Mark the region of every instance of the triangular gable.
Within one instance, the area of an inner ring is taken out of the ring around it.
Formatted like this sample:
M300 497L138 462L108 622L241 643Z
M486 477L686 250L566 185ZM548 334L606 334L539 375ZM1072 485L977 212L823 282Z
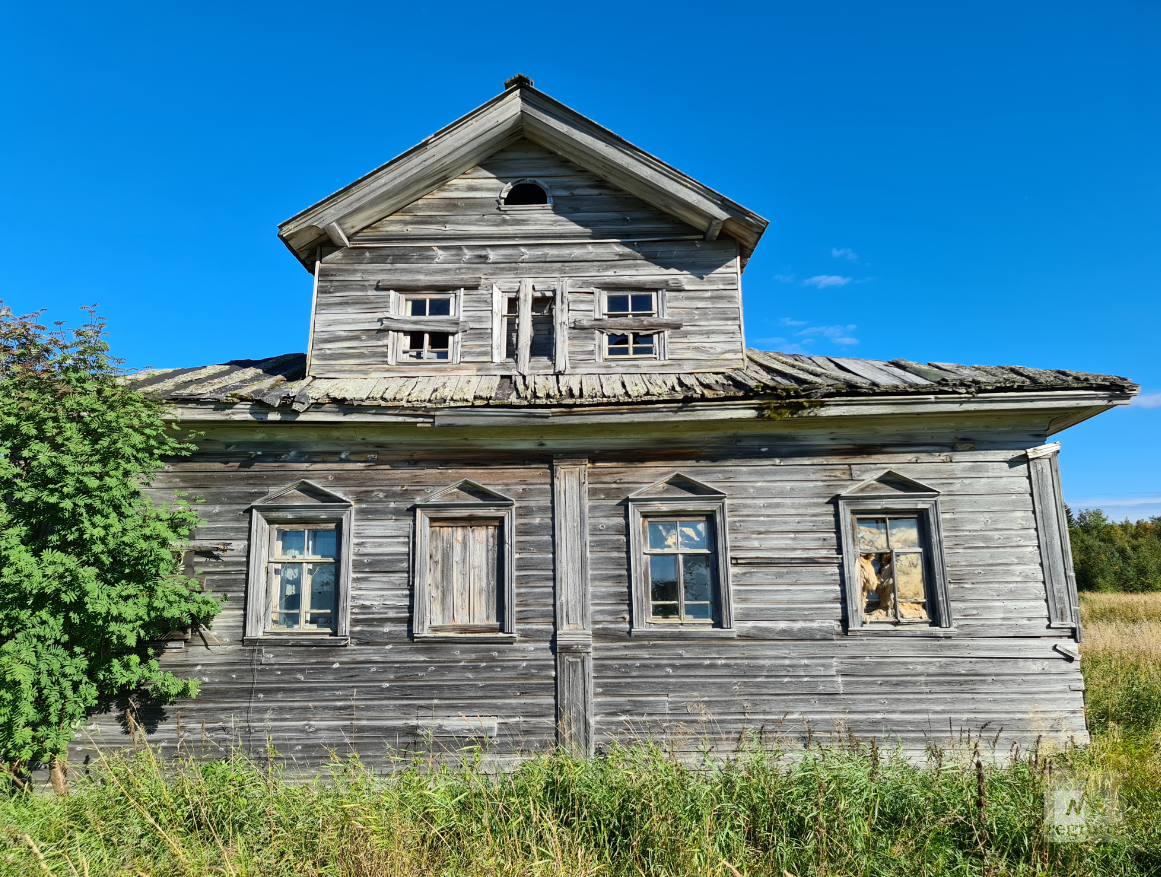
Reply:
M295 507L321 505L351 505L350 501L345 498L305 480L302 480L278 490L253 505L260 506L291 506Z
M934 496L939 495L940 491L913 479L909 478L891 470L887 470L879 475L864 481L842 492L838 496L855 498L860 497Z
M468 479L464 479L439 490L416 503L421 506L437 505L441 506L488 505L513 505L515 500Z
M725 498L725 494L705 484L680 473L674 474L628 496L629 501L644 500L691 499L716 499Z
M739 241L745 262L766 227L767 221L677 170L532 87L529 79L516 77L505 91L403 154L280 225L279 236L307 268L313 269L314 247L322 242L346 247L349 236L447 183L500 149L523 137L563 156L662 211L704 232L706 240L715 240L722 231Z

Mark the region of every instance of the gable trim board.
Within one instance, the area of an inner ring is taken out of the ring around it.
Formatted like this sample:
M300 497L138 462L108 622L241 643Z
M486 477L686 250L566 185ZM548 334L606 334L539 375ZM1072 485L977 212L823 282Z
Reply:
M705 240L714 240L723 232L739 241L744 266L769 222L689 177L527 84L519 83L358 180L279 225L279 237L306 268L313 268L313 249L323 242L344 248L352 235L430 192L522 137L553 151L700 231Z

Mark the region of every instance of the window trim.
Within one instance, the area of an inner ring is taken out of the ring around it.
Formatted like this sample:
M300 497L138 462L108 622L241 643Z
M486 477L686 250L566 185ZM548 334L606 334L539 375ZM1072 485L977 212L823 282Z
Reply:
M411 575L413 596L412 637L417 640L500 642L510 642L516 640L514 591L515 573L515 501L468 479L464 479L439 491L415 504L415 528ZM433 521L470 522L478 520L498 520L500 524L497 555L503 559L503 566L497 578L498 593L497 598L501 606L499 629L495 632L453 632L442 629L434 631L428 615L429 587L427 563L430 546L430 529ZM466 487L483 492L487 499L446 499Z
M527 278L499 280L492 283L492 363L511 367L519 374L565 373L569 370L568 334L569 297L567 283L563 278ZM533 330L532 315L532 303L534 298L552 298L553 353L551 357L531 359L531 347ZM515 359L507 356L507 320L513 317L517 320L516 343L517 350ZM516 316L507 312L507 302L515 297L518 305Z
M521 178L512 181L504 186L497 198L498 209L502 212L551 212L554 208L554 201L551 188L541 180L533 178ZM515 186L526 183L535 185L544 191L547 200L545 204L529 205L507 205L504 200Z
M441 288L437 283L431 289L413 288L419 284L408 284L404 291L388 287L388 317L380 321L383 325L382 331L388 331L387 356L389 366L404 366L416 368L442 368L461 364L462 337L468 326L462 315L466 286L453 289ZM403 350L404 334L414 331L422 331L428 334L434 331L446 332L449 336L448 358L444 360L432 359L414 359L406 357ZM403 313L408 299L433 297L450 299L452 303L452 313L445 317L410 316ZM418 326L434 323L447 323L447 329L407 328L405 323L414 321Z
M685 476L675 474L627 498L628 514L631 588L631 635L726 636L734 636L734 624L729 554L727 500L725 495ZM710 625L703 622L657 621L652 618L649 584L647 580L643 529L645 521L652 517L678 517L685 515L710 517L713 522L717 568L717 620ZM668 498L649 495L655 489L676 480L684 480L705 489L706 495Z
M309 482L301 481L280 491L251 507L245 620L243 645L261 644L346 646L349 642L349 626L351 587L353 504L346 500ZM337 531L335 631L317 631L298 630L281 632L266 627L271 611L269 581L270 547L274 529L292 524L333 524ZM327 501L317 502L292 501L279 502L279 496L302 487L306 487L325 496Z
M880 475L859 484L835 498L842 542L843 576L847 610L846 633L873 633L891 636L904 635L946 635L954 631L948 589L948 579L939 505L939 491L888 470ZM860 555L854 523L856 516L869 517L894 514L918 515L927 541L925 548L927 574L929 578L929 623L876 622L864 623L862 615L862 595L858 572ZM904 493L884 485L884 478L900 479L909 489Z
M595 329L597 362L668 362L668 330L661 329L648 333L654 336L654 356L609 356L608 351L608 339L611 334L627 334L623 332L613 332L607 329ZM623 315L610 315L608 309L608 295L633 295L650 294L654 296L654 319L661 320L667 319L666 290L660 287L643 289L634 287L620 290L614 286L597 288L597 305L598 319L615 319Z

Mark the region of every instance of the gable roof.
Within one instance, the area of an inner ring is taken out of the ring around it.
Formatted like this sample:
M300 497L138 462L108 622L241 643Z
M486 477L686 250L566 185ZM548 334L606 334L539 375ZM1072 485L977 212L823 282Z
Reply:
M706 240L715 240L721 232L739 240L744 264L769 222L763 218L691 178L536 89L528 78L518 76L508 82L505 91L385 164L279 225L279 237L306 267L313 271L314 249L321 243L345 246L349 236L450 181L500 149L522 137L544 146L661 210L704 232Z
M272 406L289 405L300 411L318 402L393 408L419 409L485 406L538 407L621 405L634 403L762 399L818 399L848 397L1093 390L1129 396L1138 393L1139 387L1127 378L1074 371L1036 369L1017 366L968 366L946 363L917 363L899 359L884 361L778 353L748 349L745 367L728 371L672 374L484 376L466 375L330 379L305 377L305 354L288 354L261 360L239 360L196 368L145 371L129 377L145 393L176 402L261 402Z

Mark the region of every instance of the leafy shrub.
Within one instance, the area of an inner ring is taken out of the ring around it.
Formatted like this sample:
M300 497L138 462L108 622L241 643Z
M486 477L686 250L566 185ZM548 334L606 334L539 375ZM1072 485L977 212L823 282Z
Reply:
M160 670L149 643L218 612L218 603L181 572L181 545L198 522L189 506L157 507L140 490L167 456L187 454L191 449L162 418L162 405L125 386L104 337L104 322L90 314L90 321L79 329L50 331L37 322L38 314L18 317L0 307L0 758L17 784L29 763L50 762L57 791L65 791L61 759L76 729L94 709L116 697L142 692L162 701L196 694L197 683Z

